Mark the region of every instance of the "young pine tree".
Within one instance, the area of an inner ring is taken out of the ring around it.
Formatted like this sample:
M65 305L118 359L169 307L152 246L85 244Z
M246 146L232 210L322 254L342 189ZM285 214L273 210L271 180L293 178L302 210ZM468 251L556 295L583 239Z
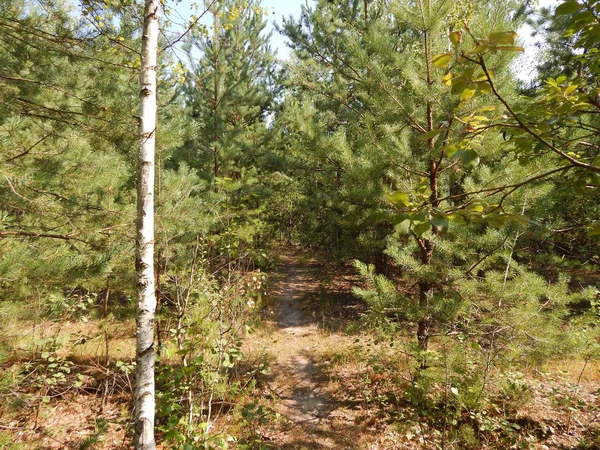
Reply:
M217 208L211 207L213 216L219 218L211 232L215 246L214 253L230 261L244 255L254 247L260 245L262 223L259 214L263 210L267 186L261 168L270 143L270 132L267 126L277 92L277 80L279 76L274 57L268 44L269 36L265 32L265 12L258 1L230 0L211 4L209 10L212 17L212 30L206 33L194 32L186 47L191 67L184 90L184 96L195 126L195 137L174 154L171 163L175 165L185 163L197 172L211 186L211 192L206 195Z
M503 186L540 169L548 162L542 158L522 167L511 156L497 152L503 137L492 129L479 133L472 132L482 123L502 112L499 103L491 105L473 94L488 89L475 71L462 79L450 79L439 55L452 55L452 36L459 39L465 23L472 34L486 37L500 29L507 32L514 28L514 4L426 1L413 3L376 1L350 2L319 1L313 10L305 8L299 22L289 22L285 29L293 44L296 58L291 68L291 84L297 94L287 102L281 121L300 165L319 169L304 180L307 204L312 209L313 233L326 233L324 240L335 240L374 261L388 242L388 256L412 279L408 288L393 288L396 293L378 305L390 313L401 310L415 323L418 347L427 352L434 327L453 326L453 318L468 304L456 289L456 282L466 275L472 275L495 249L501 249L509 231L488 228L490 214L497 228L526 211L535 200L501 196ZM502 51L492 54L489 64L497 75L496 83L510 89L512 80L507 68L512 55ZM465 195L488 186L499 186L482 195ZM447 83L459 94L451 96ZM380 261L378 273L384 271Z

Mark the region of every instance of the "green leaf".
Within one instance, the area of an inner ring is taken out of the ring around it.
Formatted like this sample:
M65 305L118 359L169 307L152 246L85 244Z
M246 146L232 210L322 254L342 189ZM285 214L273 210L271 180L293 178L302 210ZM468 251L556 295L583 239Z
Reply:
M463 217L459 214L455 213L452 213L447 216L448 220L454 223L461 225L465 225L467 223L466 222Z
M400 236L404 236L408 234L410 231L410 227L411 223L410 219L406 219L396 225L395 228L396 233Z
M524 48L521 46L514 46L510 45L512 46L498 46L495 48L496 50L507 51L517 51L524 52Z
M431 225L429 221L422 223L415 226L414 229L415 234L419 237L421 237L425 232L429 230Z
M489 122L490 119L489 118L485 116L480 116L477 115L463 119L464 121L469 122L474 124L478 124L480 122Z
M459 145L451 144L450 145L444 146L441 150L445 151L445 153L448 158L452 158L460 149Z
M487 94L492 92L491 84L489 82L485 81L483 82L478 82L476 85L479 91L483 94Z
M393 217L392 222L394 226L409 218L409 215L404 213L403 213L396 215Z
M584 6L575 1L568 1L564 3L563 3L556 8L555 10L555 14L558 15L565 15L573 13L582 9Z
M428 218L424 212L414 212L410 217L411 220L414 225L424 224L425 223L429 223L429 219Z
M473 53L479 54L484 52L485 51L489 48L489 44L488 41L480 41L475 47L473 50Z
M451 73L446 73L441 79L442 83L448 86L451 86L452 82L453 74Z
M441 231L443 232L447 231L449 224L448 219L445 215L441 214L436 214L431 217L431 223L437 228Z
M472 98L476 91L476 89L472 88L469 87L462 91L462 92L460 95L460 101L464 101L468 100Z
M471 204L473 205L469 205L467 209L472 212L478 213L482 213L484 210L484 209L483 205L479 204Z
M508 44L513 44L517 36L518 36L516 32L512 31L506 32L495 32L490 34L488 38L490 42L503 45Z
M468 86L467 82L464 77L460 76L452 80L452 87L451 92L453 95L457 95L462 93L467 87Z
M574 84L570 84L564 91L564 94L567 95L568 95L577 89L579 86Z
M504 227L511 218L510 216L506 215L500 215L498 216L494 216L489 218L488 223L490 227L495 228L500 228Z
M491 70L487 70L487 73L482 71L483 72L479 72L475 78L472 80L475 82L488 81L488 76L489 74L489 78L492 79L494 78L494 75L492 71Z
M595 227L597 228L592 228L587 231L587 236L590 237L600 237L600 227Z
M539 222L535 221L524 215L516 214L515 214L511 217L518 223L524 225L528 225L533 224L538 226L542 226Z
M421 140L427 140L436 136L444 131L444 129L443 128L439 128L430 131L426 133L421 134L418 138Z
M397 191L389 195L388 196L388 201L389 199L392 203L400 205L401 207L405 207L410 206L409 198L408 194L398 191Z
M452 54L450 53L445 53L436 55L432 58L432 62L435 67L441 68L445 68L449 65L452 60Z
M479 164L480 160L479 154L475 150L471 149L467 149L462 153L461 158L462 161L465 167L469 168L473 168Z
M44 403L49 403L51 399L49 396L44 396L41 398L41 402Z
M181 442L185 441L185 436L177 430L175 429L171 429L165 434L164 439L168 441L172 441Z
M449 38L451 42L455 45L457 45L461 43L462 41L462 32L460 31L454 31L449 34Z

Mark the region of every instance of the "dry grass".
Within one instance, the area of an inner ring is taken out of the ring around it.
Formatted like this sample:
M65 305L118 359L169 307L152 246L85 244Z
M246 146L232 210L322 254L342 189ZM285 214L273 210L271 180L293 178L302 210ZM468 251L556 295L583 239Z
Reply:
M106 449L129 448L126 432L130 414L130 396L131 380L120 370L114 367L115 360L132 360L135 356L135 339L134 320L100 319L51 320L43 315L39 306L4 302L0 308L0 448L13 449ZM66 367L63 380L54 385L48 384L46 379L61 371L60 367ZM57 358L57 366L53 367L47 355ZM106 366L107 348L110 364Z
M406 354L412 338L396 338L392 348L389 340L377 340L378 332L367 330L350 334L343 332L364 312L364 305L349 296L348 289L356 280L341 268L330 272L308 259L306 276L316 272L320 282L297 279L293 287L303 294L296 304L303 316L302 326L281 327L278 308L285 276L280 274L272 285L272 297L264 302L263 317L256 330L246 338L243 347L245 359L234 369L244 374L263 364L270 366L270 373L257 375L255 389L239 395L215 425L214 430L239 437L249 432L239 413L243 406L257 402L273 408L288 417L257 426L258 438L274 449L415 449L433 448L440 443L439 431L428 425L429 418L420 417L409 403L404 388L410 384L415 362ZM0 449L129 449L128 427L130 412L129 380L113 365L116 360L131 360L135 357L134 321L115 319L59 322L42 319L35 309L13 304L0 306L0 322L3 332L0 338L0 418ZM553 361L544 367L526 370L515 367L515 371L524 371L533 400L521 408L514 421L533 430L545 429L548 433L532 448L564 450L568 449L589 450L600 448L600 400L597 393L600 383L600 362L573 357ZM83 387L69 389L46 404L41 401L43 392L16 386L23 376L19 372L22 362L39 359L42 347L52 341L64 342L57 354L76 364L73 373L85 374ZM433 339L431 348L443 354L446 350L441 339ZM492 369L489 388L494 390L493 379L505 369ZM477 449L509 448L482 443ZM308 418L308 422L298 421L298 410ZM465 448L456 443L446 442L448 448ZM111 365L105 367L107 348ZM292 254L286 263L297 261Z
M569 359L556 359L548 363L542 368L533 372L532 375L542 373L545 377L552 378L558 378L568 382L575 383L580 382L584 384L591 383L600 383L600 361L594 360L587 361L581 358L571 358Z

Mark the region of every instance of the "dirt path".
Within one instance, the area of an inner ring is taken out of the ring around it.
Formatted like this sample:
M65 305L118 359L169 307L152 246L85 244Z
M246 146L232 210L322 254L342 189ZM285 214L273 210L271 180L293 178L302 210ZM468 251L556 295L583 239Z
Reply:
M310 270L288 261L285 269L285 276L280 282L279 290L278 321L280 337L288 351L277 354L276 365L278 386L281 391L280 411L292 425L304 434L316 435L319 430L326 433L331 431L332 419L331 415L334 404L325 389L324 382L311 356L311 350L315 348L321 333L315 323L311 323L305 311L302 311L300 302L304 296L317 287L312 279Z
M275 409L281 416L281 421L269 426L262 435L270 448L307 450L312 449L366 449L399 448L392 446L381 446L376 443L381 438L372 426L371 412L367 411L352 386L345 385L332 366L334 360L352 352L355 337L326 330L322 326L324 313L319 306L323 301L319 298L321 268L296 256L289 255L281 258L280 275L272 289L276 301L274 312L275 324L261 344L271 360L271 373L267 388ZM356 367L357 372L363 368Z
M357 445L357 434L365 435L364 425L358 425L361 421L360 403L351 398L341 398L340 386L331 378L322 354L331 351L342 351L347 346L351 346L350 338L341 334L325 332L318 326L319 312L307 306L305 298L318 292L319 284L315 279L319 276L318 267L298 262L297 258L289 256L282 258L281 276L274 286L274 293L276 297L277 327L270 335L267 351L272 357L269 388L276 399L276 410L283 418L268 435L269 444L278 449L354 449L367 447Z

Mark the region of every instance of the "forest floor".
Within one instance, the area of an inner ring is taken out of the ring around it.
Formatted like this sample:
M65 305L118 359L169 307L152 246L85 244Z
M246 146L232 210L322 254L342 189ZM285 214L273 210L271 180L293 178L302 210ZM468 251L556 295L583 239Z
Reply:
M392 349L389 338L364 325L366 306L351 294L351 287L361 283L359 278L351 268L327 266L322 258L312 259L302 252L287 252L280 256L278 269L270 275L272 282L260 323L246 339L244 349L246 363L267 362L268 370L258 376L255 388L234 399L236 407L219 418L214 430L235 438L239 444L230 448L288 450L345 449L384 450L421 450L442 448L440 428L412 406L407 393L412 383L411 366L404 350L412 338L397 338ZM42 340L63 335L72 337L85 333L99 336L77 350L65 348L45 356L56 359L58 367L51 371L33 367L24 370L32 356L16 347L0 366L0 449L131 449L131 375L127 366L117 366L108 356L129 362L133 356L133 323L124 319L104 328L92 320L67 323L45 322L36 317L29 322L11 320L5 331L26 348L24 339ZM485 433L481 441L467 446L458 442L460 429L453 435L449 432L444 447L450 449L484 449L587 450L600 449L600 364L574 355L571 359L555 360L542 367L515 368L523 377L524 394L516 414L506 416L506 409L496 413L497 417L508 417L503 423L521 437L520 446L511 446L496 439L499 429ZM66 388L40 391L48 377L56 376L63 368L68 382L60 381L58 385Z
M369 443L387 444L383 448L388 448L395 441L394 436L381 434L370 417L374 412L364 408L364 402L352 389L344 390L344 377L357 377L364 368L361 364L348 365L343 373L332 374L331 369L332 359L348 358L357 338L331 328L335 312L324 308L323 274L316 262L300 258L296 255L287 254L280 258L281 269L272 288L273 302L271 309L274 319L268 328L252 339L251 347L253 352L262 352L269 357L271 371L263 386L263 395L274 400L275 420L260 430L262 442L270 448L283 449L350 449L363 448ZM347 314L356 314L360 304L350 304L340 319L348 319Z
M270 373L262 382L256 398L265 400L275 414L265 414L267 424L255 426L256 448L291 450L331 449L408 450L441 448L439 433L419 420L403 399L397 399L392 406L384 400L385 394L394 391L400 396L398 380L406 384L411 377L406 362L398 361L401 352L383 348L372 333L358 331L357 322L367 307L351 295L350 288L361 283L353 271L328 267L299 253L287 253L280 257L280 266L274 277L269 310L272 318L249 340L247 352L262 353L270 363ZM512 419L515 428L530 436L527 448L500 443L463 446L446 442L447 448L519 448L569 450L600 449L600 373L598 364L575 359L554 362L542 371L535 370L527 375L528 397L520 414ZM376 366L387 363L389 367Z

